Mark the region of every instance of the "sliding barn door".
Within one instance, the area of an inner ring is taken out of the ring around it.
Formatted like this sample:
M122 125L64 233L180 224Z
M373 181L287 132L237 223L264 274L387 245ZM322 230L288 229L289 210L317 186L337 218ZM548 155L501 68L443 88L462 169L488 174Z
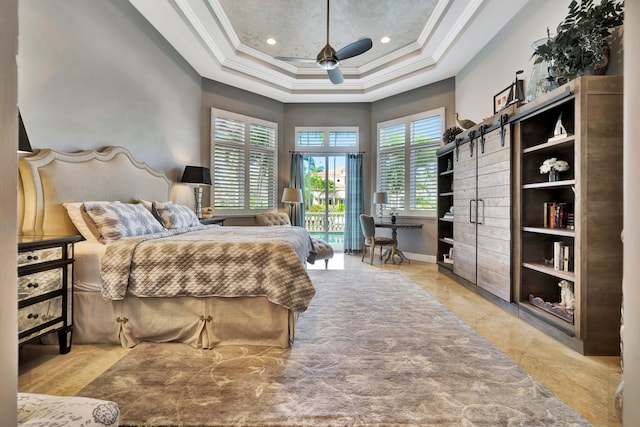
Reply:
M504 129L504 138L501 137L501 128L496 129L484 135L484 153L480 142L477 146L478 152L477 169L477 273L476 284L493 294L506 301L510 301L511 293L511 150L509 127L507 125Z

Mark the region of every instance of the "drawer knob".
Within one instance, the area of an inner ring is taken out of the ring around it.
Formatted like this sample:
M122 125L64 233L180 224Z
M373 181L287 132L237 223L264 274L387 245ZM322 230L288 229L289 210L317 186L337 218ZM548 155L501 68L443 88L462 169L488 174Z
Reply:
M30 313L27 317L30 319L36 319L40 316L38 314L34 314Z
M37 260L39 259L38 255L28 255L27 258L27 260Z
M36 283L28 283L27 286L29 288L34 288L34 289L39 287L39 285L36 281Z

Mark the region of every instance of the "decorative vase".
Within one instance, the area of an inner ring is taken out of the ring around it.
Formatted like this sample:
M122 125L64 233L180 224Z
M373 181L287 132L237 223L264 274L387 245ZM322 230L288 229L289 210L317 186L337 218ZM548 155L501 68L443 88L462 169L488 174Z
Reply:
M555 182L559 180L559 174L557 170L553 169L551 169L551 171L549 173L549 182Z
M527 102L530 102L536 98L548 92L552 89L553 80L549 73L549 69L552 65L547 61L542 61L538 63L534 63L531 76L527 88L526 98ZM549 39L543 38L536 41L532 44L534 51L540 46L546 43Z
M394 224L396 223L397 218L396 214L391 214L391 223Z

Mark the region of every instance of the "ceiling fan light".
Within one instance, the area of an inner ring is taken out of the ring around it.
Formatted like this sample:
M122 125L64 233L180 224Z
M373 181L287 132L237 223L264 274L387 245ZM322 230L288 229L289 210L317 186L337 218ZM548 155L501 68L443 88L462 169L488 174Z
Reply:
M317 65L321 68L327 70L335 69L338 65L340 63L336 60L332 58L322 58L317 61Z

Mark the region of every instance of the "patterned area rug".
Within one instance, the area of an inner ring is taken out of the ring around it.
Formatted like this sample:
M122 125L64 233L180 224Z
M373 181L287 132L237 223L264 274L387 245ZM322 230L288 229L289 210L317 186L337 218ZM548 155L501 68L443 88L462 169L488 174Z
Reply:
M128 426L341 426L345 425L400 426L586 426L590 424L424 291L400 272L378 272L315 270L309 272L318 291L309 308L298 320L295 344L289 349L258 347L221 347L211 350L196 350L184 344L141 344L79 393L84 396L116 401L121 406L121 424Z

